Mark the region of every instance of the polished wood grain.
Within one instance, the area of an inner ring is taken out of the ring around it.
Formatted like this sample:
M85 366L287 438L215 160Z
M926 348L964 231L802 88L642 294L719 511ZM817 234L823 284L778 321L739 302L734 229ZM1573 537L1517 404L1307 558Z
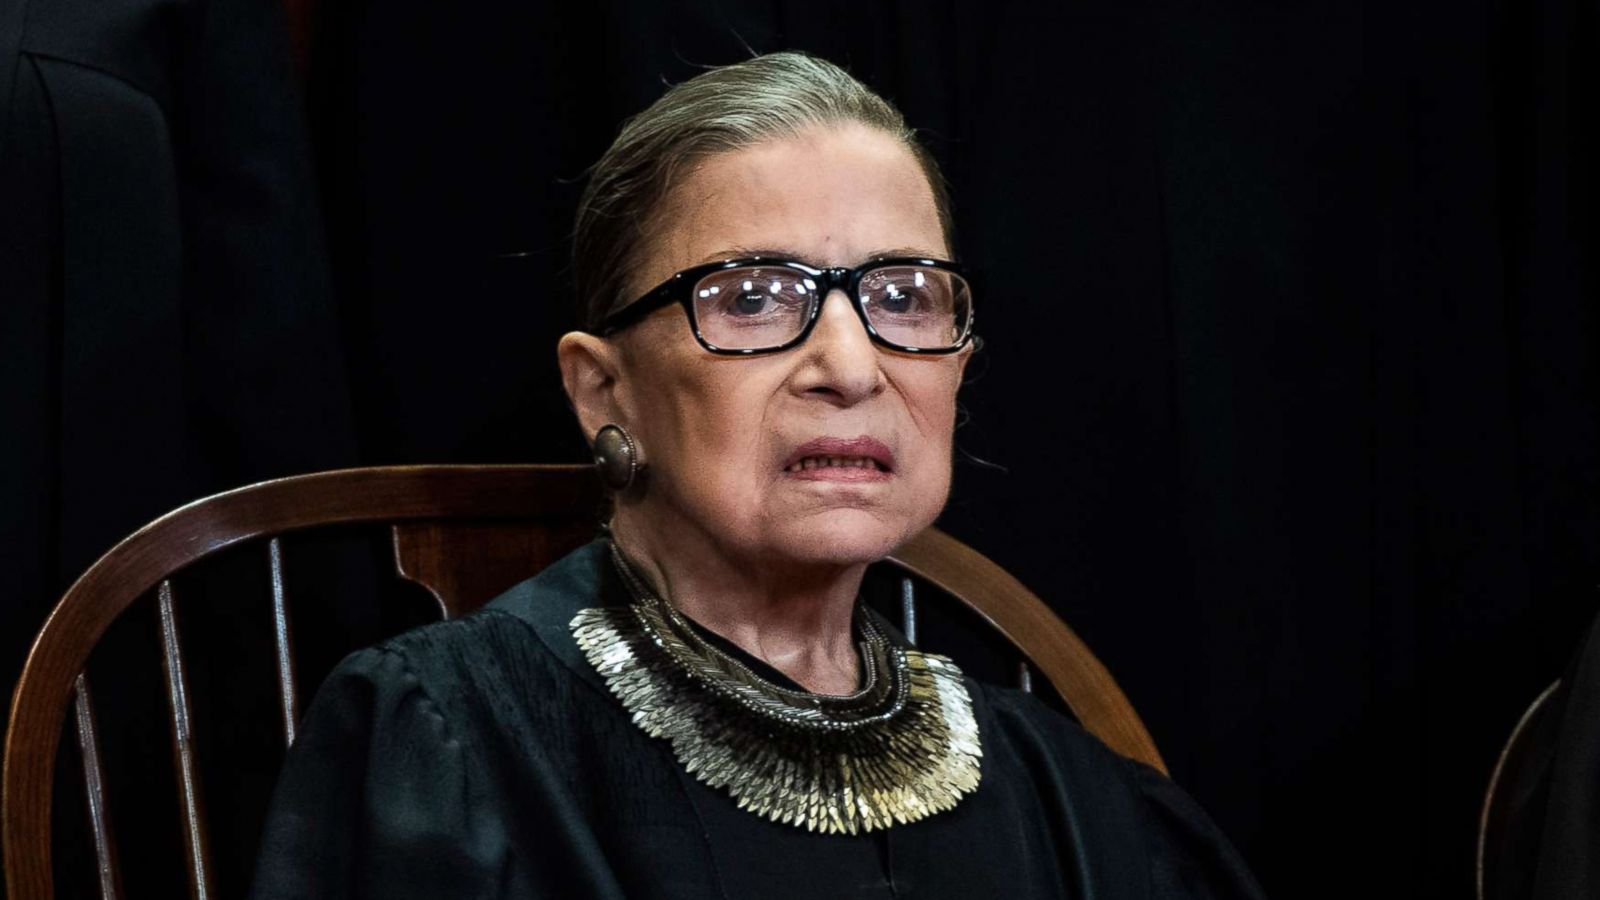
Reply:
M516 524L477 522L454 523L432 522L398 524L392 527L392 539L397 573L427 589L439 607L442 618L456 618L475 610L512 586L538 573L547 565L595 538L596 522L591 514L577 518L555 519ZM461 565L462 559L472 559L472 566Z
M389 525L397 572L430 591L445 618L463 615L592 537L604 498L590 466L415 466L344 470L280 479L231 491L184 506L141 529L108 552L69 589L38 635L15 691L0 782L0 823L8 895L15 900L51 898L50 803L57 743L74 684L101 635L127 607L162 584L159 600L171 695L186 699L175 602L167 580L189 565L237 544L322 526L368 523ZM1117 751L1161 769L1163 764L1144 726L1104 667L1049 607L993 562L940 531L929 528L897 551L890 561L972 609L1017 648L1025 663L1046 677L1085 727ZM292 740L296 706L292 672L292 644L283 585L286 560L281 545L267 545L286 739ZM193 800L184 799L184 823L196 896L208 895L203 811L195 778ZM174 752L181 785L194 757L188 708L173 701L175 751L188 742L187 754ZM916 597L906 584L904 595L909 635L915 636Z

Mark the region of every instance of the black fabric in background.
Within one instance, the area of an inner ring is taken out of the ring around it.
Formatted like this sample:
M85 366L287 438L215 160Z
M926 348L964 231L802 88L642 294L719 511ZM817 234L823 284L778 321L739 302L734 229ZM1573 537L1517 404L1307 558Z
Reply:
M355 463L354 430L300 95L294 89L279 0L0 0L0 572L0 686L6 711L30 641L65 588L112 545L148 521L197 497L258 480ZM259 553L225 562L261 587L248 599L232 584L211 598L177 587L197 701L205 710L196 732L214 776L212 835L224 869L251 851L259 821L236 826L236 804L263 806L274 764L268 607L246 603L265 592L266 559ZM90 663L129 897L180 897L182 860L153 617L148 603L114 627ZM60 898L92 895L76 749L62 753L55 810ZM295 564L325 576L299 593L308 605L339 598L338 639L377 630L371 590L354 590L340 557L318 550ZM210 685L241 686L267 703L209 702ZM157 886L143 875L159 868L167 879ZM303 663L320 656L314 637Z
M174 351L127 337L112 358L141 416L96 416L100 454L74 455L56 441L69 387L90 362L61 353L60 264L33 253L59 253L56 131L19 131L17 109L45 122L56 48L9 71L11 125L0 137L7 197L25 198L5 219L6 406L6 528L20 575L1 610L8 673L55 591L117 537L184 497L279 472L345 463L579 460L583 447L559 390L552 347L572 321L567 237L582 175L628 116L701 67L791 46L840 62L899 104L947 167L964 257L986 274L978 321L987 346L969 370L955 492L943 524L1041 592L1096 649L1144 716L1174 773L1236 842L1272 897L1458 897L1470 890L1477 808L1498 748L1526 703L1560 673L1600 600L1600 425L1597 421L1595 10L1582 2L1250 5L958 3L529 3L322 3L307 94L332 265L334 326L302 206L274 208L262 233L224 226L264 210L251 189L227 208L228 162L297 152L250 131L281 119L282 79L250 63L274 47L250 16L194 17L220 31L165 32L132 15L157 54L207 45L217 52L166 64L174 82L212 85L212 98L164 106L181 180L185 277L237 311L191 313L178 392L136 387L168 374ZM108 464L123 484L72 508L54 479ZM255 659L212 651L208 681L260 683ZM153 481L135 461L155 447L195 462L178 478ZM81 37L91 19L68 4L36 3ZM245 625L211 614L188 629L225 640ZM261 802L271 759L252 767L243 811ZM364 642L369 622L346 616L326 623ZM21 23L22 0L4 0L0 25ZM245 741L223 728L201 736L202 746ZM226 860L234 884L247 864L248 847ZM111 212L103 220L126 231L144 218ZM337 375L348 375L352 413L339 404ZM335 326L340 353L312 348Z

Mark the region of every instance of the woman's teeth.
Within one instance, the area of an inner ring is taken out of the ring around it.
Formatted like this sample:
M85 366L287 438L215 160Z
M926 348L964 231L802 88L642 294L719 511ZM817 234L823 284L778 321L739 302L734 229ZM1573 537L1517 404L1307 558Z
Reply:
M881 471L882 467L873 459L862 457L815 456L807 457L788 467L786 471L790 473L826 467L840 467L861 468Z

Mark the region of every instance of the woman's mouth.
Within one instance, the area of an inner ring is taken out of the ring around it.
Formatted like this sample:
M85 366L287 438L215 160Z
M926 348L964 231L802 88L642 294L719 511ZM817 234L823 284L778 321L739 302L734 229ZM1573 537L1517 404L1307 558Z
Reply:
M883 481L891 477L894 466L894 455L885 444L871 437L862 436L855 438L818 438L796 447L783 466L784 474L808 480L855 482Z
M791 474L825 468L846 468L869 469L876 472L888 472L875 460L864 457L816 456L804 458L787 467L785 471Z

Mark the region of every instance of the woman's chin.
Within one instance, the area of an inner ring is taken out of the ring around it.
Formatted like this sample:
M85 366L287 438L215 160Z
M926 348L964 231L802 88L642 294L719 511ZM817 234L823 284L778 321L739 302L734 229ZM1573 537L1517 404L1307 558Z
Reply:
M836 510L824 515L812 516L785 522L772 543L785 556L798 562L826 565L848 565L874 562L887 556L919 529L906 522L890 522L861 510Z

